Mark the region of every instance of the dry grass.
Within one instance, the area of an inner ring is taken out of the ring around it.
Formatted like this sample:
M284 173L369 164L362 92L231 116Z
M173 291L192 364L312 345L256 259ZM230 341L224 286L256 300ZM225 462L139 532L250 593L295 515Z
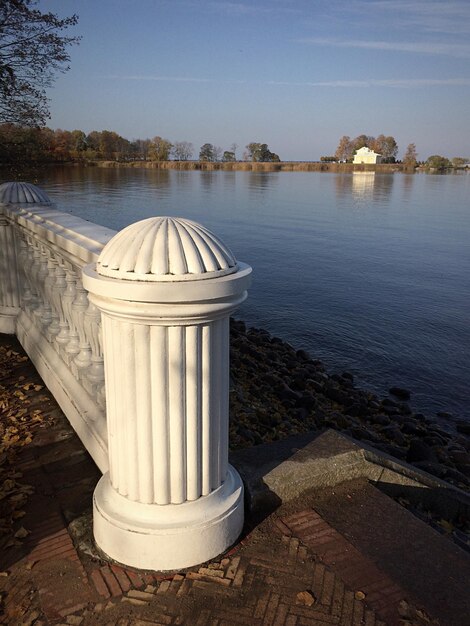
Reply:
M401 164L379 164L375 165L363 164L306 162L214 162L192 161L141 161L127 162L105 161L96 161L95 163L98 167L109 168L118 168L122 167L152 169L166 169L213 171L242 171L265 172L291 171L298 172L330 172L334 173L360 171L370 171L390 173L402 171L413 171Z

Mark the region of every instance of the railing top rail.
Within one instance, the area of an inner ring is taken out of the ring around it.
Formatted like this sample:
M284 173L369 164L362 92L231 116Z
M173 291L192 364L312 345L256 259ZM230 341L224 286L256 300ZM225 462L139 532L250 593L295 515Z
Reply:
M61 211L49 206L33 205L12 205L7 204L2 206L4 216L12 223L17 225L27 233L34 235L39 239L58 247L69 255L72 261L81 266L89 263L96 262L101 251L108 241L115 235L116 231Z

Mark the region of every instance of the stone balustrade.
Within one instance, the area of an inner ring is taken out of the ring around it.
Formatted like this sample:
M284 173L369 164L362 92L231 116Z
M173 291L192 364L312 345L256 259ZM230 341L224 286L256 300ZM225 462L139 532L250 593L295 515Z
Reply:
M237 539L243 524L243 487L238 473L228 464L229 315L246 297L252 268L236 261L226 246L207 229L191 221L174 218L151 218L132 225L118 233L56 210L45 193L28 183L7 183L0 187L0 332L15 333L103 474L94 494L94 535L100 549L118 562L141 568L165 570L191 566L217 556Z

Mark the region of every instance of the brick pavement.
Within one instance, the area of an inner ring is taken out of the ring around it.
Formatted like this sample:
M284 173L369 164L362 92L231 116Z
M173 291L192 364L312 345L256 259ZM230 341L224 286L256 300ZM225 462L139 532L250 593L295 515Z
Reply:
M31 496L23 524L30 532L22 545L0 554L0 569L9 574L0 578L4 614L0 623L22 626L54 624L118 624L122 626L161 624L197 624L201 625L272 624L278 626L313 626L361 624L382 626L386 622L379 617L373 606L355 584L348 584L328 565L316 558L302 532L308 516L305 512L282 519L274 514L258 526L224 557L201 566L177 573L140 572L101 560L97 554L81 552L74 543L68 523L77 515L88 512L77 508L77 495L81 488L88 498L78 498L79 502L90 504L92 485L99 476L90 458L84 453L78 440L65 421L56 429L57 441L25 449L18 466L24 472L23 481L34 486L36 492Z
M175 574L145 573L86 559L84 569L66 531L57 529L55 513L50 519L41 521L30 536L31 551L12 569L6 585L5 624L112 624L127 626L142 624L188 624L210 625L265 624L293 626L302 625L324 626L333 624L379 626L385 624L363 598L354 593L354 587L347 587L336 573L315 558L297 537L286 535L276 518L268 519L252 532L231 554L197 568ZM51 533L44 535L44 528L49 528ZM40 542L35 543L33 538L41 536Z
M35 438L33 444L24 447L19 455L18 469L23 472L22 482L34 486L34 493L29 498L22 524L30 533L20 544L0 552L0 623L15 626L45 626L49 624L143 626L162 624L184 624L201 626L258 625L291 626L325 626L333 624L344 626L379 626L399 624L397 606L406 594L329 524L313 508L283 514L282 509L259 524L232 550L222 557L204 565L175 573L141 572L106 562L94 551L90 537L86 543L73 531L75 520L90 517L91 494L99 476L96 468L51 398L48 409L54 424Z

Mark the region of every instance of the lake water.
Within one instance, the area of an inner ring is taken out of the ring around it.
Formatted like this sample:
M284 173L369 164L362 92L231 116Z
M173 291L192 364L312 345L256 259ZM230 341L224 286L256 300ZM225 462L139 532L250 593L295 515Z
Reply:
M76 168L48 169L30 180L44 188L60 209L118 230L130 223L154 215L180 216L199 221L223 239L237 258L254 266L254 279L249 298L237 315L251 325L263 327L324 361L330 371L351 371L359 385L382 394L393 384L411 389L413 408L431 415L442 409L469 420L470 330L470 175L380 174L365 172L342 174L295 172L210 172L167 170Z

